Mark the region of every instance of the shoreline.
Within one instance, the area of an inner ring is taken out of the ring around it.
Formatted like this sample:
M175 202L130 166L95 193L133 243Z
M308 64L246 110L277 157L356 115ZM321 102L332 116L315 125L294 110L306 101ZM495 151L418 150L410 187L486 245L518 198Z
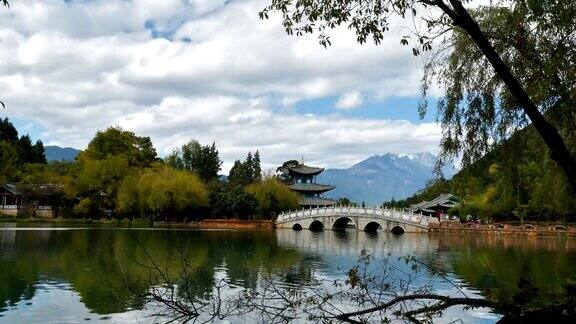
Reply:
M0 217L0 226L7 223L24 224L43 224L67 226L80 226L87 225L99 227L122 228L132 228L197 229L221 229L244 230L274 230L276 225L270 220L250 220L228 219L206 219L201 221L183 222L153 222L141 219L128 220L88 219L31 218ZM520 225L502 224L471 224L451 222L442 222L441 224L431 227L426 234L433 235L492 235L515 236L535 236L539 237L552 236L576 238L576 226L572 224L568 226L558 224L552 225L545 223L540 224L534 223Z
M0 226L7 223L24 224L44 224L68 226L79 226L86 225L107 227L108 226L112 228L118 227L127 228L171 228L206 229L248 229L269 230L274 229L274 225L272 221L268 220L249 220L227 219L208 219L200 221L184 222L154 222L141 219L129 220L125 219L121 220L95 219L72 219L50 218L27 218L5 217L0 217Z

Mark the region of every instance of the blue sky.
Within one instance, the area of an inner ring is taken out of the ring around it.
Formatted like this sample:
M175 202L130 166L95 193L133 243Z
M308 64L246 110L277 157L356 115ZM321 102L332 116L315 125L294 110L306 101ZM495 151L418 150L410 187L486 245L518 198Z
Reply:
M400 35L393 28L379 47L373 44L357 45L354 34L344 28L331 31L332 46L326 49L319 45L316 36L297 37L285 35L279 16L263 22L257 14L266 4L267 0L93 0L89 1L31 0L14 2L10 9L0 9L0 86L3 90L2 99L8 107L0 116L7 115L21 131L46 144L84 148L97 131L114 125L151 138L159 154L163 155L192 139L208 143L216 141L227 170L235 159L243 158L248 151L260 150L265 165L271 166L289 159L304 156L310 163L333 167L345 167L374 154L394 153L437 152L441 132L432 109L423 121L418 116L417 107L423 62L412 56L410 49L399 45Z
M420 98L416 96L410 97L397 97L393 96L382 100L373 99L365 102L357 108L347 111L337 111L337 113L349 118L378 119L406 120L414 123L427 122L435 122L436 118L436 113L435 100L431 99L429 103L429 110L422 120L417 109ZM334 106L338 99L335 97L326 97L326 98L304 101L297 104L295 109L298 113L305 114L328 115L335 113Z

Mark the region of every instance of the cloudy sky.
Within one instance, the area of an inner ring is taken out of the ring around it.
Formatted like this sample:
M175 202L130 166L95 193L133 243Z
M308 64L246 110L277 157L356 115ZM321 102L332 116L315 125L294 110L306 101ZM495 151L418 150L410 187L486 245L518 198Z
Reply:
M10 9L0 8L0 97L9 108L0 112L0 117L8 116L20 130L47 144L84 148L97 130L115 125L151 138L161 156L191 139L206 143L216 142L227 170L235 159L243 158L247 151L259 149L266 166L270 167L289 159L304 159L309 163L332 167L346 167L373 154L394 153L437 152L440 132L433 112L421 121L417 113L422 62L411 55L411 48L399 46L399 29L392 29L380 46L356 44L354 34L344 29L332 33L332 47L325 49L319 45L316 36L298 37L285 35L278 18L260 21L257 14L268 1L261 0L15 0Z

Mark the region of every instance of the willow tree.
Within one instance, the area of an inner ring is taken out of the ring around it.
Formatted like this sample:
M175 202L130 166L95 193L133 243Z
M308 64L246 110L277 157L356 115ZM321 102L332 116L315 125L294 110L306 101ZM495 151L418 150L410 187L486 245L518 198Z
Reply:
M576 188L576 160L569 148L574 140L574 111L576 72L576 2L559 0L493 0L490 5L479 6L468 0L271 0L270 4L260 12L260 18L267 19L271 11L281 13L285 30L289 34L301 35L319 33L319 43L325 47L331 44L329 30L343 25L354 31L360 44L371 40L378 45L391 29L395 15L407 20L415 27L403 34L400 43L412 47L413 55L423 55L427 63L423 75L422 98L419 108L421 116L425 115L428 105L426 98L429 88L435 81L443 92L438 104L438 118L443 127L442 158L448 159L462 153L465 166L476 160L515 131L531 123L547 146L551 157L563 171L572 188Z

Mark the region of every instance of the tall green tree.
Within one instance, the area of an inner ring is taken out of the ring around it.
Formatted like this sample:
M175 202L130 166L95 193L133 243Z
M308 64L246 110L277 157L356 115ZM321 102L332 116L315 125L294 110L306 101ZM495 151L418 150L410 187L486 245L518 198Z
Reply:
M229 173L228 180L233 186L237 186L242 187L249 185L252 181L252 173L249 165L245 162L241 162L240 160L236 160Z
M509 135L510 131L522 126L529 120L547 147L551 157L563 171L572 190L576 190L576 160L567 143L572 139L567 135L562 136L558 129L565 123L574 126L574 114L576 71L576 2L560 0L529 0L495 1L486 6L469 6L467 0L361 0L339 1L309 0L270 0L270 4L260 14L260 18L268 18L270 10L281 13L286 33L301 35L318 32L321 45L327 46L332 43L326 31L344 25L356 32L358 43L364 43L370 38L378 45L390 28L392 15L416 20L417 29L408 31L402 36L401 45L411 45L414 56L428 51L430 60L424 75L423 94L424 99L431 81L438 81L445 92L438 105L440 119L443 125L443 158L450 157L462 152L464 164L469 164L490 150L491 146ZM421 114L425 112L427 105L425 98L420 105Z
M42 141L38 139L32 148L32 152L33 160L32 158L33 163L37 163L44 164L47 162L45 153L45 149Z
M263 181L252 184L247 188L248 192L254 195L258 202L258 206L257 211L260 216L264 218L269 218L278 213L289 210L296 210L299 206L298 195L290 190L286 185L274 178L270 178Z
M18 138L18 131L7 117L3 119L0 119L0 141L3 141L9 144L16 149L16 153L14 156L20 165L35 163L46 163L46 160L44 148L42 141L38 140L34 145L29 135L24 135ZM11 154L15 153L10 150ZM15 168L20 170L20 167Z
M224 218L231 218L248 219L256 213L258 206L258 201L254 195L247 191L245 187L236 185L232 183L214 183L210 194L210 203L212 210L213 217Z
M198 174L198 176L206 183L218 179L218 173L221 169L222 162L219 157L219 153L215 144L203 146L196 140L191 140L190 142L182 146L181 150L174 150L165 160L166 163L176 169L192 171Z
M19 153L19 158L22 163L46 163L45 150L42 141L38 140L33 146L31 139L29 135L23 135L18 139L17 144L18 149Z
M289 175L288 170L290 168L301 166L300 162L296 160L289 160L285 162L282 165L276 169L276 172L279 173L279 176L283 183L287 184L293 182L293 178Z
M76 180L76 195L82 199L88 199L82 204L90 206L90 211L104 209L114 209L116 205L116 201L118 190L123 180L134 171L130 166L127 157L120 155L109 156L103 159L93 160L87 160L83 162L79 173ZM96 214L90 216L101 216Z
M13 181L16 177L20 166L17 148L11 143L7 141L2 140L0 143L0 184L9 181Z
M142 175L129 177L125 178L120 187L118 194L117 210L125 214L138 214L152 220L156 219L162 216L171 216L172 219L184 213L208 207L209 198L207 189L200 179L195 174L166 167L147 169Z
M100 160L105 159L111 156L124 156L130 166L141 167L145 167L149 166L156 161L156 151L149 137L142 137L136 136L133 132L125 131L118 127L111 127L104 131L98 131L96 135L89 144L86 150L79 154L78 161L93 160Z
M261 160L259 151L257 150L253 157L252 163L252 167L253 177L255 181L261 181L262 179L262 175Z
M0 119L0 141L12 142L16 142L18 139L18 132L11 122L9 120L6 116L4 119Z
M233 166L230 171L228 179L231 184L244 187L252 183L258 182L262 179L262 175L260 161L260 156L258 151L253 155L249 151L244 162L239 161L241 160L236 160Z

